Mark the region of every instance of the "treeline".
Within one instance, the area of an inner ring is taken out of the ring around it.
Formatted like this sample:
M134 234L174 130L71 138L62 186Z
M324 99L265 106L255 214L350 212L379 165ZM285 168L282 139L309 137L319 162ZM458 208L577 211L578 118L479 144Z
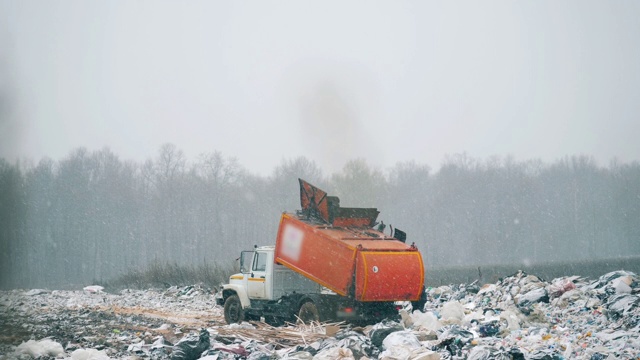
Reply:
M464 154L448 157L436 173L428 165L401 163L384 171L374 168L361 159L348 162L341 172L326 176L314 162L303 157L284 161L267 177L251 174L234 159L215 152L202 155L190 162L175 145L162 145L156 157L143 163L124 161L108 149L91 152L81 147L60 161L44 159L35 164L0 160L0 288L77 286L97 281L106 281L154 263L174 263L180 265L231 264L242 249L273 243L281 212L299 209L298 178L302 178L340 197L342 207L377 207L381 212L379 219L408 232L408 242L415 242L425 257L427 267L454 265L523 264L573 261L594 258L598 259L640 254L640 164L636 162L599 167L592 158L584 156L569 157L550 164L534 161L517 162L510 158L474 159Z

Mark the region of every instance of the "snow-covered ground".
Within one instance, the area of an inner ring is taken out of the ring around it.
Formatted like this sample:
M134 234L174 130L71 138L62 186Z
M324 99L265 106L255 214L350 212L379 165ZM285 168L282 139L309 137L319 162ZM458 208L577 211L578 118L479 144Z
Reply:
M576 276L560 278L545 282L532 275L517 273L494 284L468 284L430 288L424 312L403 310L402 319L390 320L364 328L328 325L272 327L259 323L228 326L224 324L221 308L215 304L213 294L206 289L195 286L162 290L124 290L117 294L104 293L99 287L88 287L83 291L12 290L0 292L0 359L27 358L72 358L76 360L112 358L186 359L190 358L225 359L434 359L637 359L640 355L640 278L632 272L616 271L589 281Z

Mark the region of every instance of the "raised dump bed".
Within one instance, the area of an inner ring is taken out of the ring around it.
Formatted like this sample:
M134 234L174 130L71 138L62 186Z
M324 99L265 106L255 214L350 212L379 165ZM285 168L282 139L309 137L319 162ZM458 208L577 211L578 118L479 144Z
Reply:
M363 302L386 301L418 301L422 295L424 280L424 267L421 255L417 248L404 242L404 232L396 231L393 236L388 236L374 228L378 212L375 208L340 208L338 198L328 196L324 192L300 179L302 211L297 214L283 213L276 240L275 262L291 269L337 293Z

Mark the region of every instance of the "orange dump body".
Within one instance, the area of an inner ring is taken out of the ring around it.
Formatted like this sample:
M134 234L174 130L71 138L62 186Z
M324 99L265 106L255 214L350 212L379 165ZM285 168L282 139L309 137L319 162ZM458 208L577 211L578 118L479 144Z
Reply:
M359 301L418 301L423 290L424 267L420 253L416 248L388 236L367 226L336 226L338 222L331 225L286 213L282 216L277 236L275 252L275 261L299 273L341 295L351 297Z

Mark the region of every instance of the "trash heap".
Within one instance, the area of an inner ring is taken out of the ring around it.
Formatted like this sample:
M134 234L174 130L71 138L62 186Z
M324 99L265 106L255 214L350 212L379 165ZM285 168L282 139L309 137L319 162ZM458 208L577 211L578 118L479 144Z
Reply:
M368 327L356 327L341 323L301 325L275 327L259 322L223 325L221 308L215 305L210 291L195 287L177 288L161 291L142 291L124 290L118 295L95 292L49 292L41 290L0 292L0 359L65 358L80 360L123 358L188 360L247 359L255 360L284 359L308 360L351 359L422 360L453 359L487 360L494 359L640 359L640 278L632 272L614 271L591 281L577 276L561 277L548 282L520 271L493 284L480 286L476 283L427 288L427 301L422 311L412 311L410 303L405 303L398 319L390 319ZM12 334L16 338L30 337L19 344L7 346Z
M533 275L519 272L496 283L480 287L475 284L454 286L444 286L428 289L428 300L423 313L414 312L409 319L413 331L422 330L436 335L438 339L421 344L438 352L441 359L599 359L615 358L634 359L640 357L640 280L636 274L624 271L615 271L602 276L593 282L576 276L557 278L550 282L546 282Z
M43 356L56 357L67 357L78 349L85 356L88 350L101 351L111 358L123 358L136 352L138 347L152 345L160 335L169 342L176 342L193 329L223 324L222 309L216 306L212 291L201 286L173 287L161 290L123 290L118 294L105 293L101 287L90 286L81 291L43 290L43 289L0 291L0 360L3 355L12 358L18 355L36 357ZM59 344L60 348L52 346L44 340L53 340Z

